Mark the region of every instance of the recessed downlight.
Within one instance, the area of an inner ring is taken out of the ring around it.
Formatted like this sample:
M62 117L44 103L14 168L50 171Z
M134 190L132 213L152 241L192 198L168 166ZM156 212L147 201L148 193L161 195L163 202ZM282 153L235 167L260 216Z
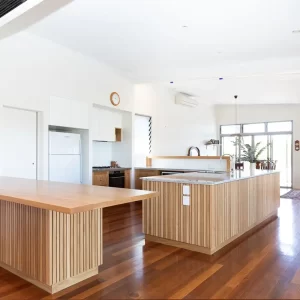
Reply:
M170 80L170 84L173 84L175 82L171 81Z
M182 25L182 28L188 28L188 25Z

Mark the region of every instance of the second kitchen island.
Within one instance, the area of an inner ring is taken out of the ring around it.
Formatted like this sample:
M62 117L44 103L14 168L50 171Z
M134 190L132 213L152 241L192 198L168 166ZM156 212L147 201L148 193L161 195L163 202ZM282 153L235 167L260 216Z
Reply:
M232 174L210 174L192 173L150 177L143 178L143 189L157 191L159 195L143 203L143 229L146 240L171 245L211 255L249 231L254 228L277 217L277 210L280 204L280 173L276 171L262 171L258 170L252 174L241 171L237 171Z
M0 266L50 293L54 293L98 274L98 268L103 262L103 244L102 240L103 232L103 208L146 199L153 197L156 193L138 190L124 189L55 182L4 177L0 177Z

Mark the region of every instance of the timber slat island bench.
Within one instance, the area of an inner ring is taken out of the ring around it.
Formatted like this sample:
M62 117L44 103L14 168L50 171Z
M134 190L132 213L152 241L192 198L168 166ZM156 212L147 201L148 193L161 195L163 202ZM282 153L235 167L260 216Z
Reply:
M98 266L102 264L103 244L102 212L103 208L150 198L156 195L156 193L147 191L62 183L4 177L0 177L0 266L50 293L55 293L94 275L98 274Z
M175 246L211 255L248 232L276 218L278 209L280 205L280 173L276 171L262 171L258 170L251 174L240 170L233 173L217 174L190 173L161 176L147 177L143 178L143 189L159 192L157 196L143 203L143 229L146 240Z

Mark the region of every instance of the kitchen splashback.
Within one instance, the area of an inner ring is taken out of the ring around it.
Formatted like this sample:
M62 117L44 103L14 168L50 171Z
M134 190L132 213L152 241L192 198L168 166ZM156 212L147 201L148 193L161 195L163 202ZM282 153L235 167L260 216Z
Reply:
M193 169L197 170L201 169L206 170L211 170L226 171L227 165L227 161L223 159L156 159L158 160L154 159L152 161L152 167L155 168L169 168L176 169L174 168L183 169L189 169L193 170Z
M108 142L93 142L93 166L109 166L112 160L112 143Z

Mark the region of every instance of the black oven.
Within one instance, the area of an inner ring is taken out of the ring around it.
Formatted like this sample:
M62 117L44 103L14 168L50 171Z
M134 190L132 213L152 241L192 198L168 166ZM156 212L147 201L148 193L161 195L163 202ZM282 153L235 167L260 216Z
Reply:
M109 176L109 186L111 187L124 188L125 186L125 175L124 171L110 171Z

